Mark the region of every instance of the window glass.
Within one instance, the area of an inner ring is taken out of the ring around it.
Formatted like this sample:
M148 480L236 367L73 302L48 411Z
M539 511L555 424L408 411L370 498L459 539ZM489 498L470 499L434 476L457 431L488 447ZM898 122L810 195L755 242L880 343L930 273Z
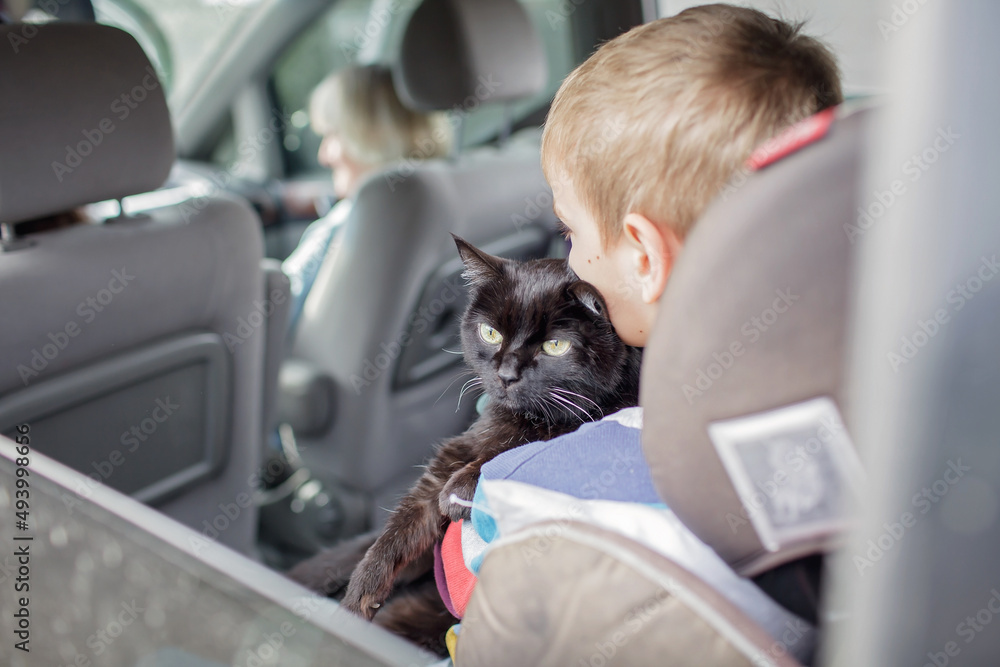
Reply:
M260 3L259 0L129 0L92 0L98 22L121 28L132 34L140 44L155 67L168 92L168 98L174 98L176 93L196 84L204 67L212 61L212 57Z
M4 636L0 646L0 664L18 667L41 665L125 665L137 667L225 667L229 666L294 667L429 665L438 659L375 626L350 617L331 599L305 593L298 585L213 541L230 525L222 512L199 533L178 524L68 468L62 467L35 451L32 428L26 457L8 439L0 442L0 541L10 549L0 561L0 580L5 588L0 604L4 618ZM14 596L13 575L18 568L12 544L31 554L29 566L20 565L25 580L30 565L30 583ZM23 610L30 623L19 637L7 622ZM12 646L26 640L26 654Z
M285 126L284 147L286 173L290 175L319 170L316 154L321 140L310 130L307 110L309 97L314 87L328 74L344 67L358 57L359 49L369 41L361 38L367 26L372 0L342 0L337 3L299 37L280 57L273 71L271 82L278 109L292 121Z

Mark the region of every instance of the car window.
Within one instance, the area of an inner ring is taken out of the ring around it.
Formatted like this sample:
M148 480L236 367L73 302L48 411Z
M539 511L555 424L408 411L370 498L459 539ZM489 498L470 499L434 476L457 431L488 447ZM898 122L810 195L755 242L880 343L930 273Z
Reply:
M354 62L391 61L407 19L419 3L414 0L393 4L393 11L379 10L381 4L366 0L341 0L285 50L272 71L271 84L276 106L292 120L286 125L283 140L286 175L293 176L322 170L315 159L320 139L311 131L307 112L309 95L315 86L328 74ZM512 105L511 112L515 120L540 107L552 97L562 80L575 64L572 21L561 0L522 0L544 45L548 61L549 73L546 88L533 98ZM463 136L465 145L478 144L496 135L503 123L504 111L502 105L485 104L466 114Z
M316 155L321 140L310 130L307 110L309 97L313 88L329 73L342 68L355 61L362 45L367 45L370 39L364 31L377 32L378 24L373 28L367 25L373 0L341 0L295 40L279 58L272 73L271 83L276 105L291 121L286 125L283 143L286 173L290 175L318 170Z
M227 37L246 19L259 4L261 0L173 0L166 2L159 0L92 0L98 22L118 27L132 34L140 44L155 67L168 92L168 99L176 98L179 92L196 85L205 66L226 42Z

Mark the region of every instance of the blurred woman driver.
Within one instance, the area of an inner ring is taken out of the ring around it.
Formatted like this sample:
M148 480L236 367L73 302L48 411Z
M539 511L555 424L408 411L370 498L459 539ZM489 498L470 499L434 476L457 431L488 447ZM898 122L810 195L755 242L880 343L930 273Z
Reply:
M313 91L309 106L310 122L313 130L323 138L318 153L319 163L332 169L334 191L339 200L329 213L309 226L295 249L282 265L291 282L292 300L289 324L294 327L301 313L302 307L323 261L335 249L338 230L347 218L356 192L369 175L397 161L435 158L447 155L451 145L451 131L443 113L424 114L412 111L403 106L396 94L389 69L379 65L348 67L328 76Z

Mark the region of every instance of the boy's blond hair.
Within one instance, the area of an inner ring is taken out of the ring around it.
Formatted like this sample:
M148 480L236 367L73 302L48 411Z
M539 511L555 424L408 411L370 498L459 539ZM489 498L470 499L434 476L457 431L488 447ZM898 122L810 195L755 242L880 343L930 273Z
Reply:
M818 41L800 33L801 24L791 25L752 9L718 4L690 8L675 16L644 24L604 44L565 80L556 95L546 122L542 143L543 169L558 198L559 187L567 182L599 226L604 247L618 239L626 213L638 212L660 225L668 225L683 239L706 206L757 145L792 123L842 101L837 64L829 50Z

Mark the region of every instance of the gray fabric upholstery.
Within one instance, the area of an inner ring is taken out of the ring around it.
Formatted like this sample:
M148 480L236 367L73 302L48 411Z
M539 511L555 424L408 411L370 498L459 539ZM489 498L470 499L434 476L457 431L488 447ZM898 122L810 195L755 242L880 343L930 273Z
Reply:
M334 380L333 424L326 433L300 434L301 451L311 471L361 492L371 500L372 522L379 524L413 482L437 441L463 431L474 417L474 396L468 396L456 407L464 369L456 326L466 298L460 263L450 233L520 258L545 255L556 232L551 195L540 168L539 132L532 130L511 138L501 149L486 148L462 154L449 161L405 162L372 177L360 188L341 237L341 247L324 260L297 325L290 355L311 365ZM403 101L417 109L472 109L480 103L518 99L542 89L547 75L544 52L523 8L514 0L427 0L416 10L407 26L394 80Z
M223 435L220 461L156 504L164 513L242 552L253 550L258 513L249 500L260 458L261 410L266 309L261 263L263 245L258 217L244 201L208 196L196 202L154 209L98 224L80 224L32 236L33 245L0 255L0 360L0 414L17 424L17 409L29 391L54 389L110 362L155 356L165 342L191 338L215 341L215 350L229 357L215 366L229 377L201 383L196 370L182 383L177 373L144 377L144 389L170 405L177 400L164 388L228 392L226 396L192 394L196 412L207 405L226 406L204 418L216 422L210 432ZM0 220L14 221L59 213L74 206L160 187L174 158L168 114L160 87L143 52L129 35L100 25L45 25L12 56L9 48L0 51ZM179 406L176 418L166 418L150 404L138 415L126 389L108 397L85 383L80 386L80 408L45 415L54 433L77 432L58 443L32 442L39 452L74 445L81 450L74 459L86 473L140 466L149 474L150 436L122 455L129 425L148 423L155 432L157 446L183 448L190 445L186 405ZM66 143L74 145L93 140L94 150L59 183L50 163L64 158ZM142 88L148 95L132 109L120 97ZM129 474L113 472L103 480L113 487L124 487ZM114 129L101 135L85 132L111 117ZM109 439L94 437L111 426L115 434ZM119 102L130 112L125 118L116 115Z
M471 102L505 102L527 97L542 90L546 82L547 70L543 48L526 12L517 0L426 0L414 11L403 37L400 57L394 71L394 82L401 98L408 107L424 111L443 110L469 106Z
M260 267L263 246L255 213L244 203L220 199L207 202L202 211L188 220L174 208L159 209L134 219L99 225L81 225L36 236L33 247L0 255L0 315L5 323L0 332L0 407L26 389L17 367L31 364L32 356L73 321L80 330L29 384L33 387L44 382L59 382L61 375L145 346L180 332L211 332L231 336L232 409L227 438L228 459L220 475L157 507L164 513L198 530L224 511L219 507L234 503L238 494L252 491L249 481L259 462L261 417L260 412L264 334L257 328L244 341L239 319L246 321L263 297ZM256 508L240 508L240 514L219 537L220 541L246 553L251 549L256 531ZM92 316L78 307L107 287L115 271L134 277L102 310ZM79 446L92 447L94 461L107 460L111 451L122 448L118 442L91 443L82 432ZM94 412L89 417L95 420L118 419L121 415ZM37 443L39 451L46 451L45 442Z
M829 396L840 406L844 406L843 365L852 245L843 225L855 222L860 158L870 112L859 112L836 121L825 138L751 175L738 190L714 204L698 222L671 277L644 357L641 403L645 407L644 450L660 495L686 524L740 573L749 576L804 555L828 549L830 535L807 540L778 553L769 552L752 526L734 527L732 517L741 517L741 502L707 432L711 422L767 411L816 397ZM793 300L775 319L760 316L780 297L779 291ZM741 343L741 353L732 355L732 344Z
M464 304L464 282L456 275L461 266L450 231L476 244L524 239L544 254L555 229L550 194L540 170L537 143L513 141L502 149L487 148L463 155L453 162L427 162L414 170L404 166L375 176L362 185L343 233L343 246L320 269L296 330L291 356L309 361L332 378L336 385L336 415L332 429L321 436L300 438L303 454L313 471L328 471L345 483L369 493L384 492L374 506L393 507L397 494L409 487L435 441L465 429L471 419L473 402L467 395L460 411L455 411L460 382L453 382L464 369L459 356L440 352L443 347L458 352L460 344L447 338L426 340L426 348L403 337L428 332L454 321ZM426 353L436 352L453 361L450 368L403 387L397 382L400 361L419 347ZM433 278L448 263L456 273L451 281L432 287ZM432 299L421 312L421 297Z
M521 258L546 254L555 229L550 191L540 169L538 133L531 132L499 149L487 148L463 154L450 161L406 162L371 177L361 186L341 237L340 249L325 258L297 325L290 355L310 365L333 382L333 425L325 432L300 434L301 451L311 472L363 493L370 501L371 521L378 525L416 478L434 443L465 429L475 413L471 395L456 409L462 367L456 325L466 298L460 263L449 232ZM542 88L547 74L544 53L523 8L514 0L427 0L415 11L407 25L394 81L403 102L420 111L471 107L468 103L519 99Z
M692 574L661 555L619 535L591 526L567 521L540 524L509 537L490 550L481 567L479 581L466 609L458 642L456 663L468 667L511 665L561 666L566 665L639 665L736 667L769 665L789 667L800 664L789 656L803 632L789 632L782 641L774 639L719 593Z
M168 174L174 158L172 133L164 93L152 68L135 39L126 32L102 25L54 23L36 26L37 33L25 40L21 26L0 26L0 99L0 148L5 158L0 163L0 222L17 222L71 209L82 204L144 192L160 187Z

